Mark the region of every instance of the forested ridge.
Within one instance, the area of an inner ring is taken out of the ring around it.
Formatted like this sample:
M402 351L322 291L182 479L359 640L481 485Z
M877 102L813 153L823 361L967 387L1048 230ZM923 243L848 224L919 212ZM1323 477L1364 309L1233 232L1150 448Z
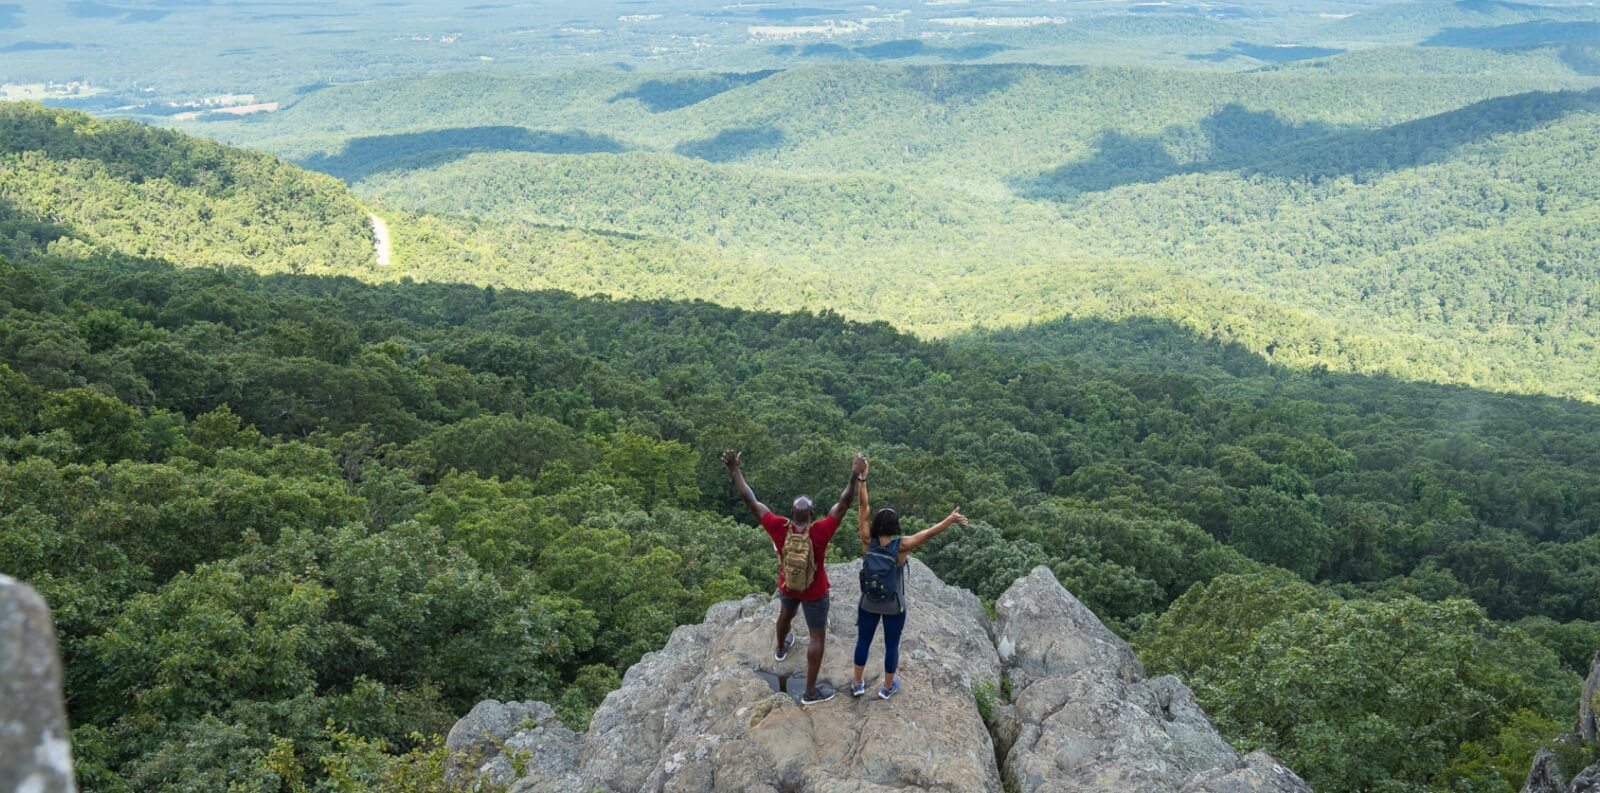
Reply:
M1315 367L1595 400L1596 305L1593 227L1597 84L1549 49L1501 51L1390 48L1354 52L1238 75L1126 67L846 64L735 73L459 75L388 81L316 92L273 120L205 125L196 130L273 151L350 181L360 195L455 229L482 248L513 254L497 261L454 262L413 247L418 275L513 287L599 289L619 297L717 297L721 302L761 309L827 308L932 335L1068 317L1157 317L1304 369ZM628 235L630 247L655 246L644 270L598 256L545 262L534 245L552 230ZM875 275L868 286L849 278L864 261ZM774 289L775 273L804 286ZM1155 293L1132 283L1175 284Z
M90 791L427 790L438 783L438 734L480 698L547 699L578 725L633 661L714 602L771 587L770 543L744 523L715 453L740 447L758 491L772 500L828 491L858 449L874 459L875 498L919 522L960 504L975 522L934 542L925 558L944 579L989 598L1041 563L1138 647L1152 671L1181 673L1226 735L1242 748L1266 747L1322 790L1514 790L1534 749L1562 729L1600 628L1600 409L1584 403L1278 366L1257 352L1148 316L1066 319L938 342L830 313L748 311L693 301L633 301L411 281L372 265L363 206L334 182L267 159L135 126L6 105L14 148L0 185L0 569L31 582L51 601L62 637L80 773ZM592 245L653 262L659 242L545 227L525 248ZM103 203L42 205L72 179L32 184L39 150L81 172ZM472 256L469 224L417 218L410 244ZM316 273L361 273L379 283Z

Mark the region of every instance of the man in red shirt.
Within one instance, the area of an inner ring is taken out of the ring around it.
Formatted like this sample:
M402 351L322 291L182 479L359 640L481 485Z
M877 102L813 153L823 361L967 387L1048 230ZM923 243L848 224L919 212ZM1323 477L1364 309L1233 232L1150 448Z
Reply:
M824 562L828 545L854 498L856 482L866 468L866 458L858 454L852 464L851 477L838 500L822 519L813 521L814 509L810 497L800 496L794 501L790 519L781 518L758 500L742 474L742 458L738 452L730 450L723 453L722 458L741 497L769 535L780 558L789 532L808 532L813 546L816 569L811 585L798 594L786 590L782 571L780 566L778 590L781 606L777 622L775 660L785 660L792 642L791 624L797 610L804 610L808 631L806 690L800 701L802 705L817 704L831 699L835 693L831 688L818 689L817 680L825 649L827 620L829 607L829 583Z

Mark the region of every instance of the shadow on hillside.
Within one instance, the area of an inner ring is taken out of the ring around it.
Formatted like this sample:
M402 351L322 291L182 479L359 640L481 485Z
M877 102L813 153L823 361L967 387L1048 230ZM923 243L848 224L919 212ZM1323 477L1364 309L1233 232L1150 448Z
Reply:
M958 64L913 66L903 69L900 79L903 87L919 92L931 101L941 104L977 101L990 94L1002 92L1012 87L1026 76L1043 74L1066 75L1083 71L1082 66L1046 66L1027 64L1001 64L979 65Z
M1270 111L1252 111L1238 104L1229 104L1192 126L1173 126L1152 135L1133 135L1118 131L1103 132L1090 157L1064 165L1036 177L1015 183L1020 196L1032 199L1067 200L1081 193L1103 191L1130 184L1155 182L1178 174L1235 168L1285 144L1330 136L1333 130L1322 123L1298 124L1286 122ZM1170 150L1193 145L1198 138L1208 150L1205 159L1193 162L1181 162Z
M1488 421L1510 424L1563 414L1600 432L1600 406L1569 398L1492 392L1465 386L1407 380L1392 376L1288 368L1239 344L1202 337L1194 331L1165 320L1142 318L1116 320L1064 318L1016 328L975 330L951 339L952 346L959 349L983 348L989 356L1003 351L1036 362L1061 362L1107 373L1144 400L1170 398L1174 404L1201 394L1203 383L1236 378L1272 383L1272 389L1323 404L1337 404L1357 413L1385 412L1392 415L1437 420L1442 426L1463 427Z
M1227 47L1221 48L1206 54L1192 54L1185 56L1188 60L1215 62L1225 62L1235 57L1243 57L1273 64L1278 64L1343 54L1345 49L1291 45L1264 45L1238 41Z
M306 167L338 177L352 183L372 175L402 168L429 168L478 152L513 152L559 154L617 153L627 150L621 142L609 136L581 131L542 131L512 126L487 126L361 137L350 140L339 154L316 156L299 161Z
M1443 432L1518 432L1531 425L1562 426L1575 437L1600 436L1600 406L1558 397L1507 394L1382 376L1288 369L1238 344L1215 341L1168 321L1144 318L1113 320L1064 318L1013 329L972 331L945 342L928 342L900 332L883 322L853 323L836 314L786 313L729 308L701 300L640 300L580 296L557 290L534 291L405 280L376 284L345 276L263 275L239 268L180 269L166 262L118 255L115 259L51 260L52 272L71 267L116 268L118 277L94 281L102 296L134 302L165 301L169 296L196 291L192 286L231 283L248 295L270 285L309 297L336 298L364 306L378 306L396 320L437 327L497 325L490 315L503 310L514 311L523 323L530 317L562 317L567 330L593 340L656 329L662 334L679 334L686 325L724 333L743 327L788 328L795 336L778 344L802 340L809 346L827 334L849 335L852 347L869 338L898 347L893 354L924 361L937 368L963 356L1014 385L1037 363L1077 367L1117 383L1141 399L1195 412L1207 410L1204 401L1216 396L1237 401L1264 397L1286 398L1285 409L1308 411L1307 402L1323 406L1325 421L1372 413L1431 421ZM60 227L27 219L0 203L0 229L11 239L29 235L42 245L69 232ZM671 359L632 356L627 348L602 345L620 365L654 377ZM1600 464L1593 443L1548 448L1549 458L1566 465ZM233 307L257 297L212 295ZM547 332L557 326L541 319L531 332ZM136 273L150 273L164 279L160 284L141 280ZM1210 392L1214 384L1224 384L1223 392ZM1227 385L1232 378L1252 382Z
M1388 376L1290 369L1235 342L1221 342L1169 321L1141 317L1119 320L1063 318L1007 329L977 329L943 342L920 340L883 322L855 323L832 313L754 311L720 306L704 300L640 300L581 296L557 290L534 291L447 283L389 282L375 284L347 276L265 275L241 268L185 268L128 253L105 252L84 260L51 252L42 272L59 273L73 267L96 268L113 276L85 281L102 298L161 306L172 297L231 282L242 294L213 293L223 316L263 296L262 287L273 286L309 297L333 297L363 306L379 306L384 316L435 327L498 324L489 316L500 310L516 311L521 319L562 316L561 327L588 339L602 339L654 329L665 335L681 333L686 325L731 333L742 327L787 328L795 336L776 344L813 343L827 333L894 347L893 356L924 361L937 368L962 357L1016 386L1037 363L1059 364L1098 373L1144 399L1199 413L1208 399L1243 400L1283 396L1285 409L1304 411L1306 402L1330 407L1325 420L1376 413L1427 420L1447 432L1523 432L1529 425L1560 426L1575 438L1600 437L1600 406L1560 397L1502 394L1461 386L1410 381ZM0 199L0 253L14 262L28 263L61 238L85 239L70 229ZM50 280L24 278L0 286L0 305L25 307L46 299ZM1576 443L1545 449L1548 457L1565 465L1600 465L1600 445ZM682 364L654 356L632 358L627 347L596 346L614 350L620 365L654 377L658 367ZM541 318L530 332L551 331L559 326ZM87 295L58 293L48 299L81 300ZM141 273L153 274L160 282L137 277Z
M636 99L652 113L666 112L689 107L736 88L752 84L778 73L778 69L742 73L718 73L667 79L654 79L645 81L628 91L617 94L609 99L609 103L617 103L629 99Z
M686 142L676 147L675 151L680 155L715 163L723 163L744 159L759 152L772 150L780 147L787 138L781 129L771 126L726 129L709 138Z
M1487 49L1526 49L1562 45L1600 45L1600 21L1569 21L1535 20L1526 22L1490 27L1448 28L1421 42L1419 46L1436 47L1453 47Z
M792 55L796 54L800 57L811 58L850 59L855 54L853 49L842 45L829 42L824 42L805 45L797 49L795 45L776 45L768 49L774 54L781 55Z
M1586 76L1600 76L1600 47L1579 46L1575 45L1561 48L1559 56L1561 61L1576 73Z
M1034 200L1070 201L1082 193L1103 191L1130 184L1151 183L1174 175L1225 171L1296 180L1312 180L1385 173L1446 160L1458 148L1503 134L1529 131L1579 112L1600 112L1600 88L1584 91L1534 92L1485 100L1456 110L1376 130L1333 128L1321 123L1288 124L1270 111L1253 111L1232 103L1194 125L1173 126L1151 135L1131 135L1116 131L1104 133L1090 156L1038 175L1011 180L1017 195ZM1183 162L1171 153L1174 149L1193 148L1196 138L1204 142L1205 156Z

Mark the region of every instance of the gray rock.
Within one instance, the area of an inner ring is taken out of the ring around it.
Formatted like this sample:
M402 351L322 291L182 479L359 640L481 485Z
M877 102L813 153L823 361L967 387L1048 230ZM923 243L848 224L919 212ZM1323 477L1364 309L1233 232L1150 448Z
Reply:
M0 706L0 790L21 793L72 793L76 790L62 688L62 669L52 622L46 604L32 588L0 574Z
M1554 754L1547 750L1540 750L1536 755L1525 784L1520 793L1566 793L1567 787Z
M1038 679L1064 677L1084 669L1096 669L1109 673L1128 683L1143 678L1143 668L1128 645L1107 628L1091 611L1062 587L1048 568L1041 566L1012 584L996 603L998 648L1014 689Z
M1600 793L1600 764L1593 765L1577 773L1568 784L1554 753L1542 748L1535 757L1522 793ZM1591 668L1580 697L1577 720L1573 731L1558 738L1556 742L1576 746L1595 743L1597 731L1597 712L1600 708L1600 653L1597 653L1591 663Z
M842 690L839 698L804 709L793 699L803 688L806 642L803 634L784 663L772 661L776 601L761 595L713 606L702 625L678 628L663 651L648 655L626 674L622 688L608 696L595 715L583 752L579 777L585 786L614 791L709 791L716 790L871 791L912 786L935 790L999 791L1000 783L989 735L977 713L971 687L978 681L998 681L999 664L980 602L971 593L945 585L925 567L913 561L910 621L901 647L903 692L888 703L870 697L852 701L846 690L852 671L859 563L834 566L828 651L820 681ZM881 678L881 639L869 655L867 681L873 687ZM791 681L788 694L773 691L757 670Z
M1013 693L1018 727L1004 760L1005 780L1018 793L1228 791L1293 791L1309 793L1309 786L1265 754L1242 758L1224 741L1183 684L1173 676L1147 679L1131 648L1058 583L1049 569L1041 566L1009 588L997 602L999 649Z
M1597 652L1591 663L1591 668L1580 697L1577 726L1577 732L1580 740L1586 743L1594 743L1600 731L1600 724L1597 719L1597 707L1600 707L1600 652Z
M891 701L849 698L859 563L833 566L833 601L822 680L842 690L834 701L803 709L794 698L804 686L805 634L784 662L772 661L777 603L765 595L713 605L702 624L678 627L662 650L644 656L600 706L582 740L543 722L505 732L540 703L481 703L451 732L450 750L477 751L484 757L461 766L498 782L521 766L513 793L760 791L766 793L872 793L910 788L938 791L1002 791L1001 756L1006 780L1022 791L1168 791L1180 793L1310 793L1298 777L1262 753L1241 758L1221 739L1183 684L1171 676L1147 680L1131 650L1042 568L1017 582L1000 601L998 624L989 621L975 595L945 584L923 565L912 561L909 622L901 648L903 691ZM1003 673L1011 681L1015 702L996 704L987 727L977 711L973 686L998 683ZM867 660L869 692L881 680L881 638ZM773 690L768 681L793 681L788 693ZM514 751L523 755L516 767L504 758Z
M1195 780L1183 788L1183 793L1303 793L1311 789L1300 778L1263 751L1255 751L1246 756L1239 767L1228 771L1216 771Z
M488 700L478 704L452 728L445 741L450 760L446 778L452 782L465 777L486 778L497 785L508 785L522 776L518 790L559 792L573 789L562 782L576 770L581 744L581 737L562 723L550 706L542 702L503 702Z
M1569 787L1568 793L1600 793L1600 765L1593 765L1581 772L1574 778Z

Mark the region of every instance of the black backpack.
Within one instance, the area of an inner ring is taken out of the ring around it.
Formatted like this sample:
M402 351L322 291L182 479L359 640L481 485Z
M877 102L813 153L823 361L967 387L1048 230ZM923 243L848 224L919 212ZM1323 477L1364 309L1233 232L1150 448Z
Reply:
M896 615L905 611L903 570L898 560L900 537L896 538L887 545L870 542L863 560L860 574L861 608L870 613Z

